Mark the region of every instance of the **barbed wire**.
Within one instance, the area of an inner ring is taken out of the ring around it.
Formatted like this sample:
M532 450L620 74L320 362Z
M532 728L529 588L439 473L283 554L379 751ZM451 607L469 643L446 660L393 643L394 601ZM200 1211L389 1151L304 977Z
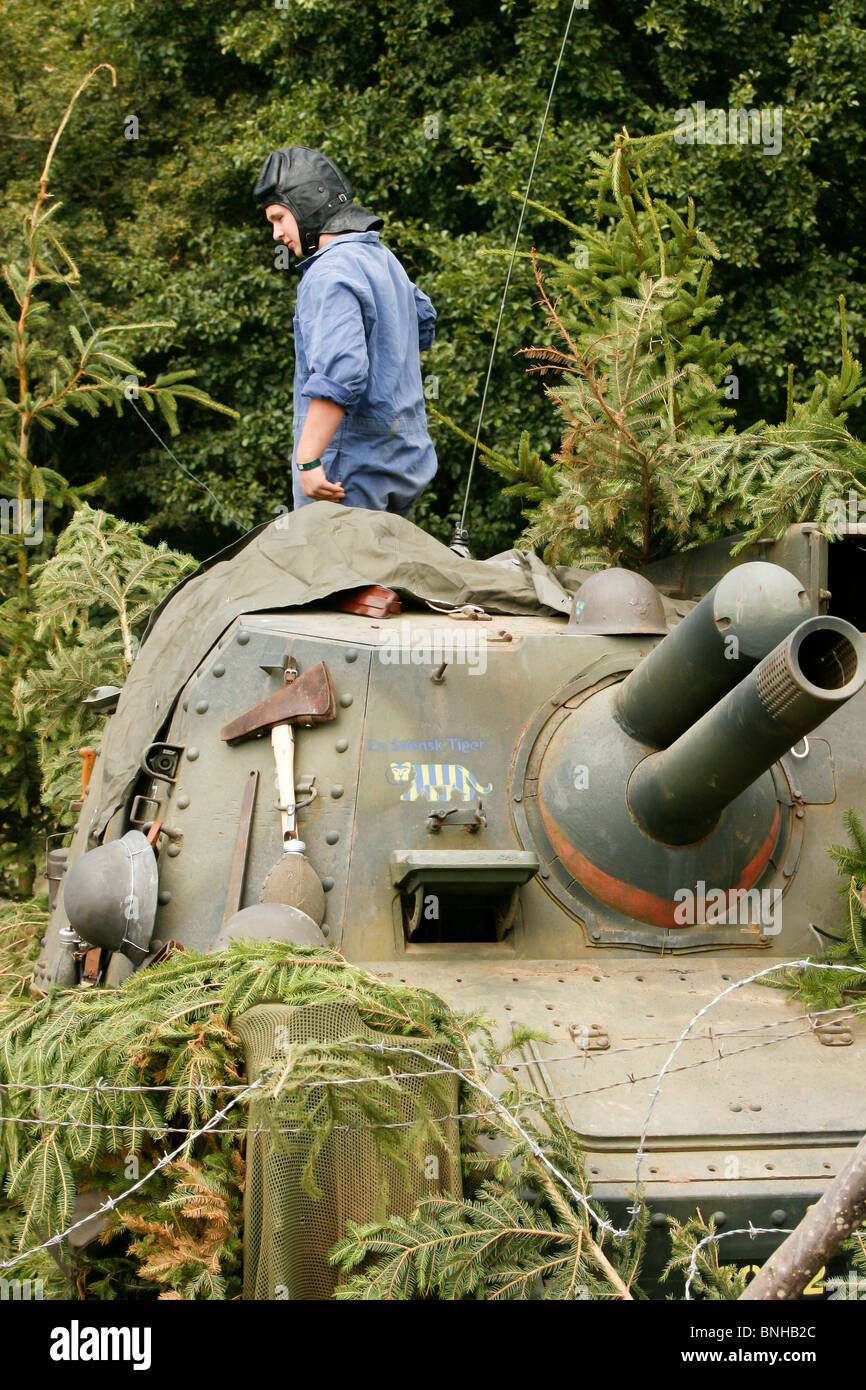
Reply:
M208 1132L248 1094L261 1088L271 1073L262 1073L256 1080L248 1085L246 1090L232 1099L205 1124L174 1150L165 1154L162 1159L141 1178L117 1196L108 1198L99 1208L38 1245L20 1253L10 1260L0 1263L0 1269L12 1268L28 1257L60 1244L75 1230L105 1214L110 1212L143 1186L157 1173L169 1165L184 1152L195 1139Z
M64 1120L47 1116L0 1116L0 1123L12 1123L39 1127L54 1126L160 1134L178 1129L175 1125L154 1126L140 1123L132 1124L103 1123L84 1119ZM389 1068L386 1073L360 1078L342 1078L296 1083L291 1090L297 1091L335 1086L349 1086L356 1088L372 1084L409 1079L416 1080L449 1074L450 1068L445 1066L417 1071L395 1072ZM669 1075L681 1073L760 1048L786 1041L791 1038L808 1034L811 1030L807 1028L756 1043L729 1053L718 1054L670 1069ZM553 1103L594 1094L656 1078L658 1073L650 1072L637 1077L630 1074L615 1081L570 1092L547 1092ZM454 1112L437 1120L477 1118L478 1114L492 1112ZM110 1088L90 1087L79 1087L71 1083L65 1083L72 1091L87 1093ZM387 1124L375 1125L343 1125L340 1129L400 1127ZM511 1071L509 1064L489 1064L485 1062L485 1067L495 1071ZM144 1087L140 1090L185 1090L187 1087ZM246 1128L216 1130L222 1134L244 1134ZM53 1083L33 1089L64 1089L64 1083ZM303 1130L279 1130L280 1133L303 1134ZM197 1086L191 1086L201 1100L206 1099ZM247 1087L232 1087L225 1090L245 1090ZM531 1061L520 1065L537 1066L537 1062ZM218 1085L204 1090L223 1090ZM116 1088L128 1092L139 1088ZM693 1040L705 1042L709 1039L702 1037ZM348 1046L359 1046L354 1042ZM541 1058L545 1064L549 1059Z
M783 1228L779 1227L767 1228L754 1227L750 1221L749 1227L723 1232L714 1232L709 1234L696 1243L692 1251L685 1288L684 1301L691 1301L691 1285L697 1273L697 1262L699 1251L708 1244L716 1242L729 1236L748 1235L753 1239L757 1236L770 1234L775 1236L790 1234L794 1228Z
M817 962L804 958L768 966L742 979L731 983L698 1011L686 1025L658 1074L657 1083L651 1094L650 1101L635 1158L635 1194L639 1191L641 1165L645 1154L644 1148L648 1135L649 1127L662 1084L671 1064L696 1023L727 996L737 990L781 969L815 969L859 974L866 977L866 968L829 962ZM636 1216L632 1215L628 1230L632 1228Z
M730 993L781 969L812 969L841 971L866 975L866 968L799 959L774 964L730 984L697 1012L681 1032L657 1076L657 1083L652 1093L635 1158L635 1181L632 1205L627 1208L630 1218L626 1227L619 1228L595 1211L587 1197L575 1187L547 1156L541 1146L516 1118L516 1109L532 1108L533 1099L529 1098L513 1109L508 1107L478 1079L476 1064L471 1049L467 1049L477 1075L471 1077L464 1069L450 1064L408 1044L367 1043L355 1040L349 1045L359 1049L380 1053L391 1052L417 1056L427 1063L440 1063L429 1075L449 1073L458 1077L471 1089L486 1097L493 1109L477 1113L473 1118L496 1113L518 1133L533 1154L587 1214L598 1230L617 1240L622 1240L631 1233L642 1208L638 1201L640 1171L652 1115L666 1075L738 1054L721 1054L720 1058L701 1059L683 1068L672 1069L671 1063L689 1036L694 1025ZM0 1269L12 1268L28 1257L61 1243L76 1229L111 1211L182 1154L199 1138L211 1132L232 1132L216 1128L219 1122L247 1095L262 1088L277 1070L274 1066L244 1088L206 1123L186 1136L181 1144L162 1159L140 1179L116 1197L108 1197L100 1208L41 1243L0 1264ZM737 1231L714 1233L702 1239L693 1249L687 1291L689 1297L698 1251L713 1240L736 1234L785 1234L780 1228L765 1231L751 1226ZM32 1121L39 1124L72 1125L80 1128L101 1127L80 1121L51 1121L40 1118ZM390 1124L352 1125L347 1128L399 1128L418 1123L401 1121ZM441 1123L449 1119L467 1119L471 1116L463 1111L427 1123ZM797 1034L787 1035L754 1046L762 1046L784 1041L810 1030L800 1030ZM110 1126L106 1128L133 1128L149 1134L148 1126L138 1125L132 1127ZM415 1071L407 1075L419 1080L426 1074ZM260 1123L254 1131L254 1135L263 1132ZM7 1120L25 1119L29 1117L2 1117ZM236 1132L250 1134L248 1126ZM367 1079L382 1082L382 1075ZM557 1097L550 1095L550 1102L555 1104ZM754 1050L750 1046L737 1052ZM349 1077L345 1084L353 1084Z
M124 1094L149 1093L172 1093L188 1088L169 1084L135 1085L120 1085L105 1082L101 1076L97 1081L88 1085L66 1082L0 1082L0 1091L22 1091L33 1092L66 1090L77 1093ZM786 1017L768 1022L714 1032L710 1027L706 1035L692 1035L685 1040L697 1044L708 1042L719 1043L730 1038L778 1028L798 1022L808 1022L826 1015L839 1013L852 1018L864 1016L866 1005L847 1004ZM681 1034L615 1048L585 1048L576 1043L576 1050L571 1053L542 1057L544 1065L581 1061L585 1059L605 1059L633 1052L657 1048L676 1042ZM371 1077L319 1080L297 1083L295 1090L336 1085L361 1085L373 1082L443 1075L443 1068L420 1072L390 1073ZM197 1083L189 1087L201 1097L208 1092L229 1094L246 1090L246 1083ZM507 1062L485 1062L485 1067L492 1071L508 1072L516 1069L538 1067L535 1060L514 1059ZM649 1073L638 1078L627 1077L610 1085L616 1086L655 1077L658 1073ZM712 1057L675 1070L685 1070L719 1059ZM610 1088L606 1086L568 1094L576 1096ZM791 1037L814 1031L811 1027L785 1036ZM751 1049L739 1049L723 1056L734 1056Z

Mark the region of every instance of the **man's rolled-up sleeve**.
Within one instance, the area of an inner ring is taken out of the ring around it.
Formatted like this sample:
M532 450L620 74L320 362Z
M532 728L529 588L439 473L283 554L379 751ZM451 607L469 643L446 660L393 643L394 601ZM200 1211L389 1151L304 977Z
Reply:
M437 312L428 296L418 287L418 286L413 284L413 288L418 319L419 341L419 347L422 352L431 346L435 336L435 321L437 317Z
M369 368L365 327L360 301L349 285L322 278L307 289L299 308L302 319L306 356L311 372L301 391L303 398L330 399L345 410L352 408L362 395L368 380Z

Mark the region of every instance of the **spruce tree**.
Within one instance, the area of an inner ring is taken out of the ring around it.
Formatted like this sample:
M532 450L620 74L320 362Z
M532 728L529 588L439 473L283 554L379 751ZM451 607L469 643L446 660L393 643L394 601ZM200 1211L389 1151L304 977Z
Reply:
M551 379L546 388L564 423L559 452L545 462L522 436L515 457L482 448L481 459L507 479L506 493L522 498L527 525L519 544L538 547L546 561L598 568L615 563L637 568L668 552L741 531L744 545L762 536L778 536L790 522L812 520L831 536L840 498L866 497L866 449L848 430L847 415L864 397L861 369L850 350L841 299L842 362L838 375L819 374L809 398L797 404L791 373L785 422L736 432L725 399L737 389L730 368L740 344L727 345L713 334L711 321L721 301L708 290L717 247L698 226L692 198L681 211L652 193L647 169L671 133L633 140L623 131L608 158L595 153L596 224L577 226L554 210L540 208L574 231L571 262L531 252L541 300L555 343L524 349L533 369Z
M50 821L40 799L39 745L28 727L22 733L15 710L15 691L18 684L42 669L49 655L44 636L40 636L31 586L50 538L45 534L48 507L54 512L80 504L81 492L71 489L60 472L47 464L48 436L61 426L75 427L78 414L96 416L108 406L122 416L132 390L150 414L158 409L172 435L178 433L178 402L183 399L231 415L235 415L189 383L190 371L164 373L151 382L126 355L127 336L173 325L169 322L111 324L85 337L73 321L64 324L67 292L80 282L78 267L55 233L61 204L49 202L49 183L55 151L79 97L99 70L115 71L103 62L82 81L71 98L45 158L33 207L23 221L21 246L2 265L10 312L0 302L0 493L5 505L0 541L0 878L23 897L29 894Z

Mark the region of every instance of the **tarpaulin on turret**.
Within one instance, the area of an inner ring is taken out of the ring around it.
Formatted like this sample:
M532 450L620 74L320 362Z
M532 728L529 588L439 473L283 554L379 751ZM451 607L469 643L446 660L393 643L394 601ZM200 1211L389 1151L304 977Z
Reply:
M153 616L114 713L108 722L94 792L99 805L90 829L99 835L126 798L139 772L142 751L156 738L185 682L231 623L242 614L302 607L342 591L373 584L394 588L405 598L451 607L472 603L492 613L533 615L568 614L574 592L586 576L585 571L546 567L535 555L514 551L483 561L463 559L433 537L398 515L318 502L262 526L205 563L166 597Z

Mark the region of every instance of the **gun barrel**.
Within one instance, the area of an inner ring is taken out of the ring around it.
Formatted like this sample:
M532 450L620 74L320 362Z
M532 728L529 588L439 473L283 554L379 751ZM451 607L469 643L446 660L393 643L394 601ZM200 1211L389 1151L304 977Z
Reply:
M754 668L737 686L663 751L651 754L637 765L628 783L628 801L633 817L651 837L671 845L692 844L705 836L715 825L724 809L773 763L861 689L866 679L866 642L855 627L841 619L823 615L805 621Z
M614 707L617 720L632 736L659 747L667 747L711 708L811 613L808 595L798 579L782 567L764 562L740 564L723 577L653 651L638 665L621 686Z

